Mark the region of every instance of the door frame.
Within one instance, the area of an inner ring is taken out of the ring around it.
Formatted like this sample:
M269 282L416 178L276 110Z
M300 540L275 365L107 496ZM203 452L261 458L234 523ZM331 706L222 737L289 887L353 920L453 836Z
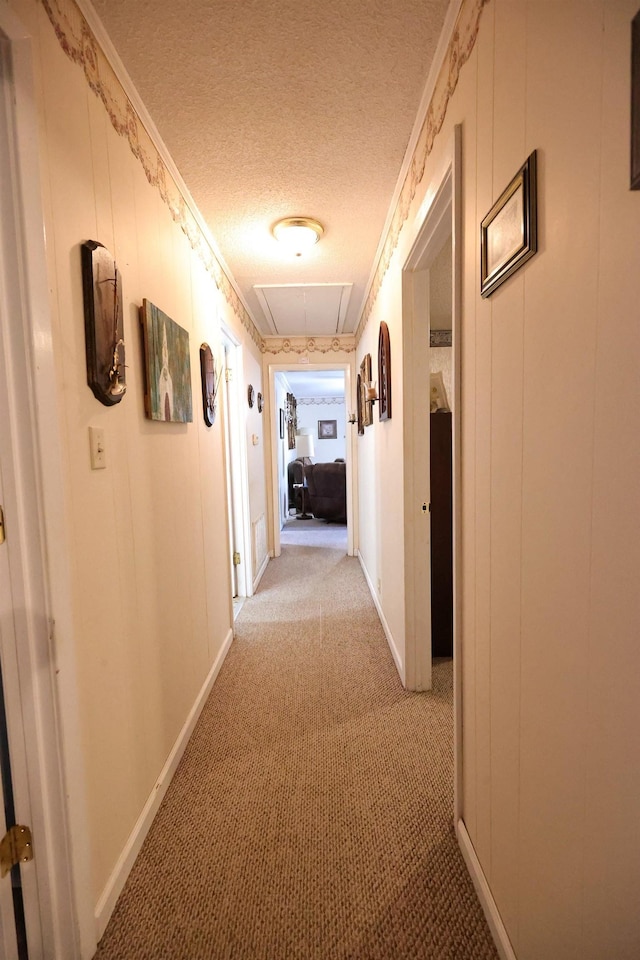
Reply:
M222 409L225 420L225 452L228 479L227 498L229 513L229 523L234 525L229 530L229 541L236 544L241 555L241 562L236 568L238 598L253 597L253 579L251 542L247 444L244 411L241 395L243 388L243 347L231 329L223 321L221 325L222 345L226 357L227 348L230 353L233 374L231 380L225 384L224 399Z
M417 315L428 299L428 269L450 233L452 246L452 492L453 590L454 715L454 811L456 824L462 812L462 639L461 606L462 585L461 540L462 509L461 486L461 272L462 266L461 127L457 124L427 187L426 195L414 222L415 239L404 265L402 278L403 326L403 389L407 414L405 418L405 473L404 484L405 506L405 686L412 691L431 688L430 591L425 591L424 582L430 583L430 538L425 537L421 495L429 469L429 430L424 428L426 406L428 421L428 391L425 386L429 347L418 350L420 338L425 341L424 321Z
M279 432L279 412L276 401L275 377L277 373L301 372L300 364L290 363L269 363L268 368L268 381L269 395L268 404L269 418L268 433L270 450L269 455L271 486L270 508L269 512L270 542L272 546L272 557L281 556L278 456ZM354 517L354 495L353 430L347 419L346 424L345 459L346 463L347 542L347 556L355 556L356 543ZM340 370L344 373L345 405L347 409L355 409L355 403L352 396L352 363L343 361L331 363L310 363L304 365L304 371Z
M12 752L23 750L27 784L15 763L16 818L21 819L21 808L28 800L34 846L33 878L37 888L37 904L25 903L27 925L40 924L43 957L88 958L96 951L96 936L89 867L83 767L76 678L68 539L59 424L56 401L58 378L54 361L46 259L31 38L15 14L4 4L0 6L0 28L10 66L11 103L7 132L14 175L10 187L13 221L9 228L15 240L15 259L19 269L14 278L14 302L2 326L6 395L9 403L8 462L3 462L4 496L10 519L12 600L15 606L16 656L19 669L19 695L6 702ZM10 728L22 728L23 742L18 746Z

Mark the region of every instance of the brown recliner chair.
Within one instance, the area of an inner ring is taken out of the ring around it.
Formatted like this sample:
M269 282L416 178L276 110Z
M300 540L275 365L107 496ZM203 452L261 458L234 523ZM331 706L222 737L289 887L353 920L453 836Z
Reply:
M308 508L314 517L332 522L346 523L347 518L346 503L346 464L341 462L309 464L305 466L305 477L308 490Z

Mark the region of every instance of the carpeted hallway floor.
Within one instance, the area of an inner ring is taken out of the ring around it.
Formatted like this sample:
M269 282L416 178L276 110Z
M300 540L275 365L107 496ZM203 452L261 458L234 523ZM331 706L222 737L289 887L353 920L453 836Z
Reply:
M433 692L413 695L403 690L357 559L346 557L346 527L292 521L282 533L283 555L269 564L257 596L244 604L236 622L236 637L166 797L139 856L96 954L98 960L355 960L422 958L439 960L496 960L497 954L454 837L452 825L452 706L450 661L437 662Z

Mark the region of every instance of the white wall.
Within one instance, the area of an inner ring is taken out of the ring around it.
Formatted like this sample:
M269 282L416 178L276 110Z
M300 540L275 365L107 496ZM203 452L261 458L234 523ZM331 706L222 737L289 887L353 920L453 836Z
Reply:
M346 417L344 400L337 402L337 398L299 398L297 402L298 428L309 429L314 441L314 462L331 462L338 458L345 459L346 441ZM337 439L319 439L318 422L321 420L336 420Z
M375 350L379 321L390 324L393 371L393 421L372 426L358 442L360 458L361 552L373 582L380 576L383 613L403 656L402 555L397 533L402 527L401 271L420 223L415 218L456 123L463 124L462 406L463 817L518 959L630 960L640 955L640 802L640 644L640 607L634 581L640 565L639 434L640 370L640 275L635 264L640 246L640 193L629 191L630 22L638 2L524 2L492 0L482 9L478 39L473 46L473 23L481 3L464 2L456 56L448 62L416 154L392 229L404 224L385 251L375 299L359 341L357 360ZM538 150L539 252L487 301L479 296L479 222L533 148ZM434 139L435 118L463 63L441 132Z
M389 325L392 390L392 419L379 421L378 405L374 405L372 425L366 427L363 435L354 434L358 463L359 537L360 556L370 583L380 603L396 659L401 664L400 673L404 678L405 626L403 544L401 534L404 524L402 480L404 464L403 423L401 299L401 275L390 271L375 303L375 316L364 328L358 346L356 365L358 369L363 356L370 353L376 380L379 322L383 320Z
M91 72L66 56L42 5L16 0L10 3L33 38L52 331L51 347L59 377L59 409L72 583L72 635L58 638L76 654L89 836L75 839L85 847L90 862L92 903L96 906L118 872L118 862L200 691L232 636L225 480L221 418L209 429L202 421L198 348L204 340L220 356L220 319L232 327L243 344L246 375L262 390L261 352L238 314L229 284L203 255L206 246L178 193L142 128L138 128L140 156L156 164L149 174L133 151L130 127L117 132L103 104L90 87ZM120 404L110 409L96 401L86 383L80 244L89 238L101 241L115 257L122 275L128 392ZM191 424L153 423L144 416L143 375L138 308L144 297L153 302L189 332L194 419ZM252 518L265 513L264 460L260 417L246 426L261 439L248 455ZM89 463L88 426L105 429L107 469L93 473ZM115 117L127 102L124 93L102 59L100 78L109 84L107 101ZM77 12L67 1L55 6L68 40L81 40ZM55 544L48 545L55 563Z
M244 390L242 405L247 414L245 422L247 451L247 463L249 478L249 495L252 548L252 567L254 581L267 556L267 539L266 535L267 515L267 505L265 488L266 474L266 440L268 429L268 417L266 401L266 388L263 380L261 356L254 350L245 350L243 354L244 366L244 384L253 386L255 397L253 407L249 408L247 390ZM257 399L259 391L263 396L263 411L259 411Z

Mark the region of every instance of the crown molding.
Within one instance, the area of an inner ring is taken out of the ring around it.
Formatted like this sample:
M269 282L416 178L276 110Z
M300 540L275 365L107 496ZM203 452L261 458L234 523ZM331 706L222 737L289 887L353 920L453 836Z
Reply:
M173 219L185 233L194 251L200 258L239 320L258 346L262 348L262 338L254 318L226 263L208 226L199 210L99 17L89 0L56 0L55 5L48 0L41 0L61 47L70 59L83 67L89 86L102 102L117 133L127 137L133 154L143 166L148 181L157 188ZM154 171L147 169L135 124L130 125L131 113L143 128L157 155L158 170ZM108 88L109 73L126 98L125 106L115 92ZM178 202L170 196L166 181L167 173L179 196ZM103 75L96 64L101 52L109 68ZM82 37L70 36L74 23ZM126 114L122 117L116 115L117 106ZM81 17L85 24L77 22ZM203 250L203 243L209 251Z
M460 71L473 51L478 33L482 10L489 0L451 0L409 142L381 236L370 277L366 286L355 334L358 343L368 320L408 215L411 203L424 174L426 162L431 152L435 138L442 127L450 100L457 86Z

